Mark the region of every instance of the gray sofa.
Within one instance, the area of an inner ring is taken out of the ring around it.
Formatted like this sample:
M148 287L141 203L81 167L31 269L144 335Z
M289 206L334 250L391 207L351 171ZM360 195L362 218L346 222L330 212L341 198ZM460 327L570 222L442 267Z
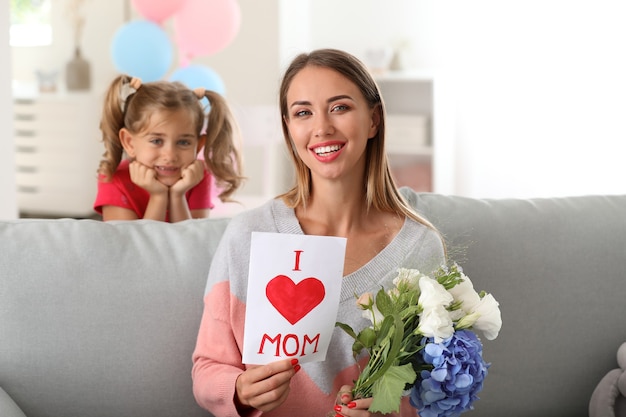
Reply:
M0 417L189 417L209 415L197 406L191 392L191 355L202 310L202 296L209 264L227 219L205 219L169 224L146 221L105 223L94 220L55 219L25 219L0 222ZM587 417L592 393L609 370L618 368L615 353L626 337L626 196L595 196L524 200L483 200L432 194L414 195L413 204L439 227L448 240L451 255L460 262L477 287L492 292L501 305L503 328L497 340L485 343L484 356L492 364L481 397L467 416L500 417L504 416ZM594 416L612 416L610 395L596 395Z

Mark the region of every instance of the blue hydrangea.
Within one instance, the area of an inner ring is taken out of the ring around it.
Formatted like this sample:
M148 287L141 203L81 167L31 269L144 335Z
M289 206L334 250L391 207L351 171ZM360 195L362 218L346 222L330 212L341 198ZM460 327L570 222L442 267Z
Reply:
M477 393L482 389L484 380L489 366L482 358L482 344L474 332L467 330L461 330L455 332L451 337L438 344L433 343L432 338L424 340L425 348L421 350L421 358L425 364L432 365L433 369L421 371L419 380L412 389L410 399L412 405L419 410L420 417L455 417L472 408L473 402L478 398Z

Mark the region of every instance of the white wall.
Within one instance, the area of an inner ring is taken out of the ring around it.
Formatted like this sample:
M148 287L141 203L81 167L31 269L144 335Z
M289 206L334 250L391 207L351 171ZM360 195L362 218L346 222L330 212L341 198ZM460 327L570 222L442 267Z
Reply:
M9 30L0 31L0 56L5 64L0 66L0 185L0 219L15 219L18 215L15 174L15 162L13 150L15 146L13 137L12 118L11 79L11 57L9 45ZM0 27L8 27L10 19L8 7L0 8Z
M445 99L448 105L445 121L456 122L450 133L456 150L448 161L448 167L454 171L455 186L451 193L480 197L522 197L594 194L626 194L626 171L623 160L626 143L626 71L626 3L619 1L605 0L568 1L564 0L524 1L481 0L472 2L456 1L436 5L438 71L448 83Z
M435 0L313 0L311 10L312 48L333 47L346 50L367 62L367 49L386 47L405 50L405 65L412 69L431 69L434 60L435 42L433 36L436 23L433 19Z

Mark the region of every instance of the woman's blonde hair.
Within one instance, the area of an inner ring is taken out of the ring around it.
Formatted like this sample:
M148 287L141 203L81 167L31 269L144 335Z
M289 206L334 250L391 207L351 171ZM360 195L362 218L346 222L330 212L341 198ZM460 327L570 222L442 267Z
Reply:
M279 103L281 115L283 136L295 169L296 177L296 186L280 196L290 207L304 206L309 198L312 186L310 170L300 158L290 137L287 124L289 117L287 98L287 94L294 77L303 69L309 66L314 66L332 69L345 77L357 86L365 98L370 108L380 113L380 119L377 134L367 141L366 152L365 183L364 182L367 209L374 208L381 211L392 212L407 216L421 223L434 228L431 224L414 210L410 206L398 191L391 174L385 148L385 106L377 84L363 63L355 57L343 51L332 49L321 49L301 54L294 58L284 74L279 91Z
M138 80L125 75L120 75L114 79L109 87L105 97L100 126L105 151L98 170L99 176L105 181L110 181L122 158L124 150L120 141L119 133L122 128L126 128L132 133L137 133L145 129L152 113L162 110L173 111L187 109L192 116L198 137L205 133L204 158L207 169L211 172L222 191L218 197L223 201L230 201L230 197L240 186L244 178L241 174L242 164L239 148L239 133L238 126L224 98L216 92L207 90L199 97L197 93L178 82L160 81L144 83L128 92L129 86ZM208 118L200 100L204 97L209 100L210 108ZM203 131L206 123L206 132Z

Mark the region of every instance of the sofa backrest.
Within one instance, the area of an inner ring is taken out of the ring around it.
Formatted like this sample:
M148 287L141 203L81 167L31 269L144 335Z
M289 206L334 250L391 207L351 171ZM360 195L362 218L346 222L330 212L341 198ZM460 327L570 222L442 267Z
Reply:
M24 220L0 222L0 385L30 417L207 416L196 404L191 391L191 356L202 311L202 297L212 255L228 220L204 219L172 224L144 221L109 223L87 220ZM595 196L524 200L485 200L430 194L413 195L412 203L441 230L447 240L450 257L458 261L477 288L491 292L500 303L504 325L498 339L484 342L484 359L492 363L476 408L465 415L488 417L517 416L586 417L588 402L595 386L608 371L616 367L615 351L626 339L626 196Z
M64 219L60 220L24 220L0 222L0 385L30 417L105 417L208 416L194 401L191 385L191 356L202 311L202 300L210 261L227 221L223 219L203 219L174 224L147 221L109 222Z
M484 417L514 416L587 417L588 404L594 388L606 372L616 367L615 351L626 338L626 196L590 196L523 200L517 199L483 200L425 194L414 203L447 237L451 258L457 258L477 289L491 292L500 304L503 326L498 339L484 342L484 359L492 363L482 391L473 411L466 414Z

